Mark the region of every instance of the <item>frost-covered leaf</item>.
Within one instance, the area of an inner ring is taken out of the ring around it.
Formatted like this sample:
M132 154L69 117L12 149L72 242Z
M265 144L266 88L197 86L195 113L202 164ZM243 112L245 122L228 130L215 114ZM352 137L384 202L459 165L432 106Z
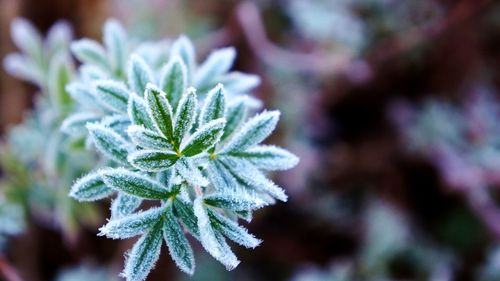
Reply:
M128 138L126 131L131 124L129 118L128 119L126 115L118 114L114 114L116 115L110 115L103 118L100 123L103 126L111 129L115 132L116 132L125 139Z
M198 226L200 234L200 241L205 250L209 253L226 267L226 269L231 270L235 268L239 263L239 261L227 244L222 235L218 231L214 229L212 225L208 214L206 208L203 203L203 199L201 197L194 200L194 213L198 220Z
M183 224L186 228L193 236L199 240L199 232L197 223L197 219L194 213L193 208L193 204L189 202L185 202L185 201L177 199L173 201L173 205L176 216L181 220Z
M181 57L177 56L171 59L168 63L162 70L160 76L159 83L160 89L166 93L168 100L174 109L176 109L180 99L185 90L187 86L187 72L186 67Z
M87 132L86 125L87 123L91 123L100 120L100 117L93 113L85 112L83 113L77 113L72 115L65 119L61 126L61 130L66 133L70 135L78 136L83 135Z
M146 199L167 199L171 194L162 184L144 175L121 168L114 169L106 169L101 171L100 174L107 186L124 193Z
M91 123L92 124L87 124L87 128L95 146L104 154L108 157L120 163L128 165L127 157L130 146L128 142L124 138L114 131L99 124Z
M245 102L245 99L241 99L229 105L226 115L226 124L222 138L221 136L221 142L229 138L243 122L246 119L248 112Z
M230 69L233 64L236 54L235 48L230 47L225 48L213 51L198 69L194 78L194 85L201 88L210 87L210 82L226 72Z
M42 39L40 34L32 24L27 20L23 18L17 18L12 21L11 28L11 35L14 43L22 52L27 54L38 63L41 63L43 59L43 50Z
M165 210L165 218L163 226L163 232L164 238L168 247L170 255L176 264L181 270L190 275L194 273L195 264L193 251L190 245L176 219L174 215L172 207L171 206Z
M105 23L103 33L104 44L106 48L109 62L115 75L122 76L128 54L128 50L127 35L124 29L118 21L114 19L108 19Z
M223 134L223 130L226 122L222 117L221 119L217 119L210 122L197 129L195 133L191 135L189 139L184 143L181 149L183 155L189 156L193 156L207 150L215 145Z
M241 245L247 248L255 248L261 244L262 240L256 238L252 234L248 233L247 229L239 225L235 222L220 214L212 210L208 209L208 214L210 218L215 225L226 237L240 245Z
M222 76L219 80L220 83L223 84L227 92L239 94L240 93L246 93L253 89L259 85L261 81L259 76L235 71Z
M185 134L189 132L191 129L196 117L197 99L196 94L196 90L190 86L183 95L180 101L176 111L175 118L175 126L173 134L175 144L178 145L180 144Z
M100 231L99 235L105 236L109 238L116 239L124 239L136 236L144 233L150 229L163 219L162 217L165 212L165 207L155 207L146 211L133 214L127 216L119 219L115 219L110 221L105 225L99 229Z
M163 150L141 150L130 154L128 158L129 162L135 167L142 170L150 172L158 172L163 171L171 167L178 160L178 156L175 152Z
M142 202L141 198L123 193L119 192L117 196L112 202L110 210L111 210L111 219L118 219L126 216L131 214L139 207Z
M73 102L69 94L66 90L66 84L68 84L72 77L73 73L72 65L69 61L69 58L67 54L62 52L51 59L49 66L47 80L47 85L52 104L58 109L63 111L67 111L72 103Z
M181 177L191 184L201 186L206 186L209 184L208 180L204 177L196 166L189 160L183 157L176 162L176 168L177 172L181 175Z
M196 58L194 48L192 43L188 37L182 35L177 39L175 40L171 47L170 52L171 57L179 56L183 61L186 67L187 77L187 81L191 81L192 74L194 70L196 62Z
M101 68L97 66L88 64L84 64L79 67L79 71L81 79L83 83L90 83L94 81L94 80L105 79L110 79L112 76Z
M131 93L129 97L128 106L128 115L133 124L146 126L144 127L149 128L153 128L151 120L147 112L147 107L143 99L139 97L134 93Z
M248 161L244 159L232 157L221 157L221 161L226 169L230 171L233 176L246 185L257 190L268 193L275 198L282 201L287 201L287 197L283 189L279 187L274 183L263 175L255 166Z
M257 168L270 171L285 170L292 168L298 164L298 157L287 151L281 148L275 146L269 145L263 145L250 148L245 151L231 153L231 155L244 158L254 164Z
M52 25L47 33L46 39L45 46L48 51L49 56L52 56L61 51L65 49L69 46L73 36L73 32L70 23L64 20L59 20L54 24Z
M84 106L88 108L97 109L95 108L101 109L101 107L99 106L95 106L97 105L96 101L96 97L93 91L92 87L88 87L88 86L80 82L72 82L66 85L66 90L74 100L76 100L79 104Z
M129 61L127 74L128 78L128 82L130 87L136 94L140 96L144 95L146 88L146 84L154 82L154 77L150 68L147 64L142 58L135 54L133 54Z
M257 196L251 195L246 192L236 192L226 191L225 193L221 193L211 194L204 197L204 202L209 205L219 208L228 210L237 211L255 210L263 207L266 205L264 201Z
M173 142L174 139L173 134L173 118L172 109L166 97L166 94L160 90L155 86L151 84L148 84L145 94L146 105L147 107L147 111L157 130L166 137L169 141Z
M126 279L128 281L144 281L156 263L159 257L163 238L162 231L162 223L160 220L156 225L151 228L148 233L144 235L136 242L131 250L128 254L124 270L122 274Z
M199 124L202 125L207 123L215 119L224 118L226 114L225 97L225 92L222 84L219 84L209 92L206 98L200 114L199 120Z
M108 61L107 57L106 52L102 46L94 40L88 39L81 39L76 41L71 44L71 51L79 61L90 64L98 66L105 70L109 69Z
M99 200L105 198L109 196L116 191L106 186L101 177L99 173L90 173L76 181L71 188L69 195L79 201L94 201Z
M30 59L25 56L15 53L17 54L9 54L4 58L3 63L4 68L8 73L17 78L28 81L42 88L45 82L43 71Z
M123 113L127 112L128 103L129 95L130 94L125 84L124 83L112 80L99 80L94 83L95 91L96 95L102 103L110 109L116 112Z
M223 165L223 164L218 161L211 161L207 169L207 174L212 184L217 191L223 192L232 191L238 188L240 184L238 182L235 178Z
M248 148L261 142L270 135L275 128L278 121L280 115L279 111L267 111L255 116L245 123L242 127L226 146L224 147L223 151L226 152L238 151L242 151Z
M134 144L143 148L148 149L165 149L170 150L173 148L166 138L151 130L147 129L142 126L133 125L128 128L127 132L131 139Z

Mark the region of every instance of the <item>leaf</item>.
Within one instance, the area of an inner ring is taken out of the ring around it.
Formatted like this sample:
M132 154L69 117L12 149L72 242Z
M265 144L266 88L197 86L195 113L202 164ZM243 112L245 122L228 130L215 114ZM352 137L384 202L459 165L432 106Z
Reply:
M131 139L134 144L143 148L148 149L163 149L170 150L173 148L172 146L165 137L161 136L155 132L151 130L147 129L142 126L133 125L128 128L127 132Z
M230 141L223 149L221 153L225 153L235 151L242 151L248 148L261 142L270 135L275 128L278 121L280 115L279 111L264 111L264 112L254 117L247 121L239 131Z
M181 57L175 56L169 61L161 71L160 76L159 83L160 89L166 93L167 99L172 106L174 110L176 109L180 99L185 90L187 86L187 71L186 66L183 61Z
M219 84L209 92L206 98L200 114L199 120L199 124L202 125L207 123L210 121L221 118L224 118L226 114L225 97L225 92L222 84Z
M261 83L261 79L256 75L250 74L234 71L222 76L219 80L220 83L223 84L227 92L234 94L246 93L250 91L256 87Z
M227 169L218 161L211 161L207 169L207 174L211 182L215 189L215 190L219 191L224 192L237 189L239 187L239 183L237 181Z
M127 112L128 103L129 95L130 94L125 84L124 83L112 80L99 80L93 83L96 90L96 95L102 103L104 105L110 109L116 112L123 113Z
M61 131L67 134L75 136L80 136L85 135L87 131L86 128L86 124L98 121L101 118L93 113L86 112L84 113L77 113L72 115L65 119L61 126Z
M208 185L209 184L208 180L204 177L195 165L189 160L183 157L176 162L176 168L181 177L191 184L201 186L203 187Z
M114 169L105 169L100 172L102 178L108 187L110 187L118 191L123 192L138 197L148 199L166 199L171 196L171 193L160 183L144 175L121 168Z
M79 66L79 71L82 82L82 83L89 84L93 82L94 80L103 79L109 79L111 76L106 72L101 69L101 68L94 65L86 64Z
M133 124L146 126L144 127L148 128L153 128L153 126L150 118L147 112L147 107L143 99L139 97L134 93L131 93L129 97L128 106L128 110L127 110L129 118L130 118Z
M194 48L192 43L188 37L182 35L176 40L175 40L171 47L170 52L170 57L179 56L183 61L186 67L187 79L189 85L192 77L196 62L196 58Z
M49 56L51 57L63 50L67 49L73 36L73 32L70 23L64 20L58 20L55 24L54 23L47 33L45 45L48 50Z
M169 250L170 255L176 264L181 270L190 275L194 273L195 264L193 252L191 247L176 219L174 215L172 207L166 209L165 220L163 226L163 235Z
M42 39L40 34L34 26L27 20L23 18L17 18L12 21L11 28L11 33L12 39L14 43L21 51L25 53L34 60L36 64L41 65L43 61L43 48Z
M247 248L254 248L258 246L262 243L262 240L256 238L251 234L243 227L239 225L235 222L220 214L212 210L208 209L208 214L213 223L215 223L216 227L228 238L238 244Z
M260 171L247 160L233 157L220 157L221 161L226 169L230 171L233 176L250 187L267 193L275 198L284 202L287 202L287 197L283 189L279 187L270 180L265 177Z
M129 86L130 86L131 90L135 92L138 96L144 95L146 88L146 84L154 82L154 77L150 68L142 58L135 54L132 54L129 61L127 74Z
M105 225L99 229L100 231L99 235L114 239L124 239L133 237L144 233L155 226L158 222L162 220L162 216L164 215L165 211L165 207L155 207L143 212L135 213L119 219L115 219L110 221Z
M166 98L166 94L151 84L148 84L145 96L147 111L157 130L166 137L169 141L173 142L174 139L173 134L173 118L172 109L167 99Z
M77 103L86 107L90 109L100 109L103 107L97 106L96 100L96 96L95 96L92 88L80 82L72 82L66 85L66 90L70 95Z
M229 106L226 115L226 120L227 120L223 135L221 138L221 142L229 138L243 122L246 118L248 112L245 101L244 99L241 99L236 102L230 105Z
M163 171L171 167L178 160L178 156L175 152L162 150L141 150L130 154L128 159L131 164L135 167L142 170L150 172L158 172Z
M71 44L71 51L79 61L97 66L105 70L109 69L108 61L107 57L106 52L102 46L94 40L88 39L81 39L76 41Z
M3 66L6 72L15 77L24 80L28 81L36 85L41 88L43 88L45 84L43 70L40 69L39 66L35 65L33 61L25 56L18 54L9 54L4 58L3 62Z
M99 200L105 198L109 196L116 191L106 186L101 177L99 173L91 173L76 181L71 188L69 195L70 196L79 201L94 201Z
M219 208L224 209L235 211L244 211L255 210L263 207L266 205L263 200L255 196L253 196L245 192L235 192L227 191L224 193L219 193L207 195L204 198L204 202L208 205Z
M175 128L173 132L173 139L176 145L180 144L185 134L189 132L191 129L196 117L197 99L196 94L196 90L190 86L183 95L180 101L176 112L175 119Z
M120 192L116 198L112 202L110 210L111 210L111 219L118 219L129 215L135 211L139 207L142 202L142 199L138 197L129 195L125 193Z
M128 165L127 157L130 146L125 139L115 132L114 131L99 124L90 123L86 125L88 130L89 130L89 134L98 150L108 157L117 162L123 164Z
M194 214L193 207L193 203L183 201L176 198L173 202L173 205L176 216L179 218L187 229L195 238L200 239L196 216Z
M104 126L105 127L109 128L120 135L120 136L124 138L128 138L126 131L131 124L129 119L126 115L116 114L114 115L110 115L103 118L100 124Z
M206 251L225 266L227 270L231 270L235 268L239 263L239 261L229 247L220 233L213 229L212 225L207 212L204 205L201 197L194 200L194 213L198 220L198 226L200 233L200 240L202 245Z
M69 57L63 52L57 55L51 59L48 72L48 76L47 80L48 90L52 104L55 107L62 112L66 112L69 108L73 101L68 93L65 88L66 84L68 84L73 74L72 64L69 61Z
M124 29L118 21L114 19L109 19L105 22L103 31L104 37L104 43L107 50L108 59L113 71L116 76L120 77L124 74L123 71L125 67L126 59L128 54L128 50L127 35Z
M267 145L262 145L250 148L245 151L232 153L230 154L233 156L244 158L248 160L258 168L261 169L271 171L280 171L290 169L297 165L299 161L298 157L287 151L281 148L275 146Z
M225 124L225 120L221 118L222 119L217 119L210 122L197 129L197 131L193 134L190 137L185 143L181 149L183 155L188 156L193 156L207 150L212 147L218 142L220 138L223 133L223 129Z
M128 281L144 281L158 260L160 253L162 241L162 225L161 221L154 226L134 244L133 248L129 253L124 270L122 274L126 279Z
M213 51L204 62L205 63L201 64L196 73L194 80L194 85L198 88L203 88L210 87L210 82L226 72L230 69L233 64L236 54L235 48L230 47L225 48Z

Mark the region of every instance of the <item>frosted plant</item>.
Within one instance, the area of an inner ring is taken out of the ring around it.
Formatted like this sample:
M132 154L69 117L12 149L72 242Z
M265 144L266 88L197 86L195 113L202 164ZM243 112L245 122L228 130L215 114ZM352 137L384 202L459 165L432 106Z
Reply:
M74 65L68 50L72 35L71 28L64 22L58 22L49 30L45 39L26 19L15 19L11 26L12 39L21 52L7 55L4 59L4 67L8 73L18 78L33 83L40 91L35 100L34 109L26 114L23 123L9 129L5 142L0 146L0 164L5 172L5 178L0 182L7 201L23 206L27 209L25 213L40 221L64 230L67 238L74 237L78 221L92 223L96 217L96 210L90 205L77 204L67 197L68 186L74 178L90 170L95 165L96 157L85 151L78 141L70 141L60 130L61 122L74 107L74 102L64 88L74 75Z
M116 240L140 236L128 254L123 275L129 281L144 280L157 261L164 241L173 260L182 271L192 275L195 269L193 251L185 233L189 234L199 241L206 251L230 270L240 263L227 243L226 238L248 248L253 248L262 243L237 222L239 218L251 221L253 211L273 203L277 200L286 201L287 197L282 189L265 176L265 172L289 169L298 164L298 158L285 150L274 146L261 144L274 130L279 118L279 111L265 111L248 119L249 112L256 104L243 95L260 81L252 75L229 71L236 55L233 48L225 48L212 52L202 64L196 65L194 46L187 37L182 36L165 49L168 59L162 67L152 66L144 56L137 52L131 54L125 68L114 73L126 73L125 77L117 75L93 79L89 94L99 102L98 106L82 108L77 114L89 114L105 107L98 119L82 123L73 116L64 121L63 131L85 124L91 142L109 162L109 167L99 169L77 180L72 187L70 195L79 201L93 201L117 194L111 205L111 219L101 228L99 234ZM137 211L144 199L159 202L149 209ZM103 62L85 60L90 68ZM121 120L119 126L108 120ZM73 46L73 51L80 52L81 48ZM120 54L128 52L121 49ZM92 48L99 48L96 43Z

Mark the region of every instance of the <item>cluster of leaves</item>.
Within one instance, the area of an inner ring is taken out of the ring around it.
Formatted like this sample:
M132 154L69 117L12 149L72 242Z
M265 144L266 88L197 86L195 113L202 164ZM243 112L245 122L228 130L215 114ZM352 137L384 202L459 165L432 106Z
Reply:
M0 164L5 173L5 178L1 183L6 201L22 206L26 214L63 230L68 238L73 238L79 221L94 223L98 215L91 205L84 206L76 203L67 197L68 187L74 178L91 169L96 163L96 156L86 152L81 144L72 141L60 131L61 122L73 108L74 103L64 87L74 76L74 65L69 53L69 45L72 39L72 30L66 22L58 22L49 31L44 41L41 34L25 19L16 19L11 26L12 39L21 52L7 55L4 60L4 67L9 74L32 83L41 91L36 97L34 109L27 113L22 124L10 128L5 142L0 149Z
M73 53L83 64L75 81L68 85L67 89L80 106L63 124L62 130L74 137L87 137L87 145L93 145L104 157L105 166L79 179L72 187L70 195L80 201L93 201L114 195L109 222L100 229L100 234L115 239L120 239L141 236L128 254L123 275L127 280L144 280L159 257L162 241L165 241L172 259L182 271L192 275L195 268L194 255L185 231L199 241L206 251L230 270L238 265L239 261L226 242L226 238L252 249L262 243L238 223L239 218L251 222L253 211L280 200L286 201L287 197L282 189L265 176L265 172L289 169L298 164L298 158L284 149L260 143L274 131L280 115L278 111L265 111L248 119L249 112L255 109L259 102L244 95L260 83L256 76L237 72L229 72L236 55L234 48L225 48L214 51L201 63L197 64L193 45L187 37L181 36L166 48L164 43L147 43L136 46L128 43L127 34L116 20L108 20L103 29L103 45L87 39L74 42L71 47ZM158 203L146 210L137 211L145 199Z

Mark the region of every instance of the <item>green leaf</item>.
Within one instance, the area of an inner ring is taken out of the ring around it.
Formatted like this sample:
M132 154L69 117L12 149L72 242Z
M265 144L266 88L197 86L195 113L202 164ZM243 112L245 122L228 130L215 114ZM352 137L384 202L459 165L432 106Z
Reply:
M129 117L133 124L142 125L149 129L153 128L152 122L148 114L147 107L143 99L139 97L134 93L131 93L129 97L128 108L127 112Z
M221 142L229 138L243 122L246 119L248 112L246 105L245 99L240 99L234 103L229 105L226 115L226 120L227 120L223 135L221 138Z
M254 248L258 246L262 243L262 240L256 238L251 234L243 227L239 225L235 222L220 214L212 210L208 209L208 214L213 223L216 225L217 229L221 231L226 237L240 245L241 245L247 248Z
M162 184L146 176L120 168L114 169L106 169L101 171L100 174L107 186L124 193L146 199L166 199L172 195Z
M144 281L158 260L160 254L162 241L162 223L160 220L156 225L151 228L148 233L144 235L137 241L128 255L123 273L122 274L126 279L128 281Z
M199 232L197 224L197 219L195 215L194 216L193 205L192 203L183 201L183 200L176 199L173 201L173 205L176 216L180 219L189 232L196 238L199 240Z
M193 185L197 185L203 187L208 185L209 183L207 179L203 176L198 168L190 160L184 157L181 157L176 163L176 169L180 176L184 179L189 183Z
M173 131L173 118L172 109L166 97L166 94L153 85L148 83L145 96L147 111L157 130L166 137L169 141L174 142Z
M105 24L103 32L104 34L104 43L106 47L108 54L108 58L113 71L116 76L120 77L124 74L123 71L125 68L126 58L128 54L128 50L127 35L124 29L118 21L114 19L108 19Z
M220 193L208 195L204 197L204 202L209 205L219 208L235 211L240 211L255 210L263 207L267 204L264 201L256 196L251 195L245 192L235 192L227 191L224 193Z
M187 86L187 72L185 64L179 56L174 56L168 63L161 71L159 83L160 89L166 93L168 101L169 101L173 108L175 110Z
M165 212L165 207L156 207L143 212L135 213L119 219L115 219L110 221L105 225L99 229L100 231L99 235L114 239L124 239L133 237L144 233L156 225L161 220Z
M128 159L131 164L135 167L144 171L153 172L158 172L166 170L175 164L179 156L174 152L170 151L158 150L141 150L130 154Z
M298 157L287 151L281 148L275 146L267 145L262 145L250 148L245 151L231 153L230 155L238 157L244 158L254 164L257 168L270 171L278 171L287 170L292 168L297 165L299 161Z
M219 80L220 83L223 84L227 92L234 94L246 93L250 91L256 87L261 83L261 79L256 75L238 72L234 71L222 76Z
M40 34L34 26L27 20L23 18L17 18L12 21L11 28L11 33L14 44L21 50L34 60L38 65L42 65L44 60L43 55L43 46L42 39Z
M111 219L118 219L129 215L135 211L139 207L142 202L142 199L138 197L129 195L125 193L120 192L117 196L112 202L111 207Z
M199 124L202 125L207 123L210 121L221 118L224 118L226 114L225 97L225 92L222 84L219 84L209 92L206 98L200 114L199 120Z
M225 124L225 120L221 118L211 121L199 128L197 130L185 143L181 149L183 155L189 156L193 156L207 150L215 145L219 140L222 135Z
M194 274L195 264L194 257L192 249L190 245L176 219L174 215L172 207L166 208L165 218L163 226L163 235L169 250L170 255L178 267L183 271L190 275Z
M127 132L131 139L134 144L143 148L148 149L163 149L170 150L174 148L172 146L165 137L161 136L155 132L151 130L147 129L142 126L133 125L128 128Z
M170 57L179 56L183 61L186 67L187 79L189 85L196 63L196 58L194 48L192 43L188 37L181 35L178 39L174 41L170 50Z
M133 91L139 96L144 95L146 88L147 83L154 83L154 77L150 68L147 64L142 58L135 54L133 54L129 60L128 69L127 75L130 88Z
M36 85L40 88L43 88L46 84L45 71L38 66L29 58L21 54L13 53L6 56L3 61L3 66L6 72L15 77L19 79L25 80L32 83Z
M106 186L101 177L99 173L91 173L76 181L71 188L69 195L70 196L79 201L94 201L99 200L105 198L109 196L116 191Z
M175 128L173 134L175 144L178 146L181 142L183 138L191 129L196 117L197 99L196 94L196 90L191 87L183 94L176 112L175 119Z
M75 57L82 62L98 66L105 70L109 69L108 61L107 57L106 52L102 46L94 40L88 39L81 39L76 41L71 44L71 50Z
M101 118L93 113L84 112L86 113L77 113L72 115L65 119L61 126L61 131L67 134L74 136L81 136L85 135L87 131L86 124L98 121Z
M71 79L73 74L72 64L69 60L69 57L63 51L51 59L48 72L48 80L47 82L49 95L53 106L61 112L64 113L68 111L73 101L70 96L65 87Z
M127 112L128 103L129 95L130 94L125 84L124 83L112 80L97 80L94 84L96 91L96 95L102 103L110 109L116 112L123 113Z
M218 78L229 70L233 64L234 60L236 56L236 50L232 47L228 47L213 51L203 63L199 67L196 73L194 81L194 85L198 88L203 88L210 87L210 82Z
M108 157L117 162L123 164L128 165L127 157L130 146L128 142L122 137L114 131L99 124L90 123L86 125L88 130L89 130L89 134L98 150Z

